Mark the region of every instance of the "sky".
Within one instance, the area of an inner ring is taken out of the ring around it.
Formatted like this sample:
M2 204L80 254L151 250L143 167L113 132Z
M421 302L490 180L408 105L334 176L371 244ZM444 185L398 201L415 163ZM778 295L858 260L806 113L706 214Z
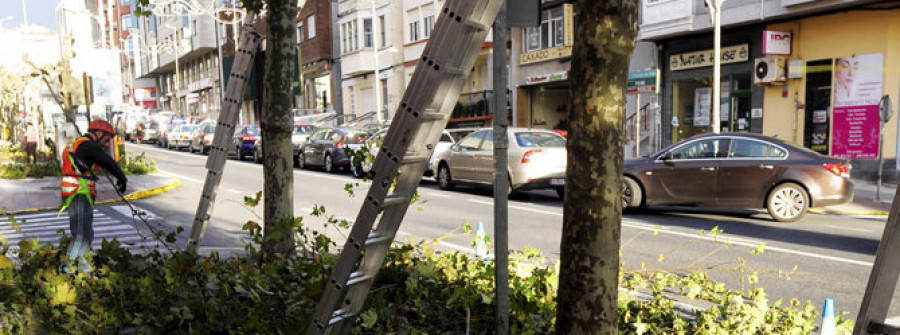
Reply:
M24 0L25 5L27 9L27 17L29 25L37 25L45 27L53 31L58 31L57 27L55 9L60 0ZM23 6L23 0L4 0L0 0L0 27L11 28L18 27L24 23Z

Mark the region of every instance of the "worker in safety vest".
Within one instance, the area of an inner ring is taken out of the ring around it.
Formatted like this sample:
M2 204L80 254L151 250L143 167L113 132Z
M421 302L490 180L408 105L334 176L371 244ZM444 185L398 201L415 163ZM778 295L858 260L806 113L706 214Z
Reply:
M119 193L125 192L127 179L115 160L106 153L103 148L109 145L110 140L115 136L114 130L108 122L101 120L94 120L89 125L88 132L83 136L74 139L66 145L62 157L62 170L63 178L61 182L62 211L68 209L72 239L67 250L68 258L62 265L62 271L72 274L73 268L83 272L91 272L91 266L83 257L90 250L93 239L93 208L96 195L96 184L97 178L95 174L101 167L117 178L116 189ZM77 262L76 266L70 266L70 262Z

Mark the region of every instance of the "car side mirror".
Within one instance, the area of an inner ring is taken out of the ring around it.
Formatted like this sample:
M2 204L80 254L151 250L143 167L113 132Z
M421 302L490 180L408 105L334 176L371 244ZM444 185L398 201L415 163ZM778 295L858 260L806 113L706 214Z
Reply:
M674 158L672 152L667 152L665 153L664 153L662 157L661 157L663 161L668 163L672 161Z
M450 146L450 149L453 151L459 151L459 145L455 144L454 144Z

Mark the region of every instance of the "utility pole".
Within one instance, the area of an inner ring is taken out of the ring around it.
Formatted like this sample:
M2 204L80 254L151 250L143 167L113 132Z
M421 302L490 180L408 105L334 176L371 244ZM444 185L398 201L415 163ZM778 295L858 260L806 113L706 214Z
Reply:
M338 117L336 121L338 125L343 124L342 87L341 55L340 34L340 25L338 22L339 0L331 0L332 39L332 88L333 96L332 103L334 111Z

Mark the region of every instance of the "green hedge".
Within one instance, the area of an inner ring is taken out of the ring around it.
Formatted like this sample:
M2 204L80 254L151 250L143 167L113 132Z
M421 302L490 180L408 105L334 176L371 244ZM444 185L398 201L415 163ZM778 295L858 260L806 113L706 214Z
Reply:
M255 242L247 245L245 256L221 258L215 253L207 257L181 252L168 255L154 250L143 254L130 253L117 241L105 241L91 258L96 267L94 274L70 276L57 271L69 239L63 238L59 246L20 242L21 266L17 267L5 256L0 256L0 332L19 333L194 333L303 334L335 263L335 243L326 236L303 228L301 218L295 220L300 257L269 264L260 264L256 244L260 239L261 226L251 221L244 226ZM388 255L355 326L354 333L377 334L431 334L492 333L495 326L493 298L493 263L458 252L438 252L432 243L420 242L395 246ZM812 304L769 302L761 288L743 292L731 290L699 273L684 275L662 272L623 272L619 297L619 332L629 334L805 334L813 331L816 311ZM538 251L528 249L510 256L510 332L514 334L544 334L553 332L559 267L535 265L544 263ZM714 307L691 313L677 312L670 297L675 293L683 298L704 299ZM847 332L854 322L838 318L838 328ZM647 292L651 299L638 299L628 292ZM170 243L179 230L165 237ZM7 245L0 255L8 254Z

